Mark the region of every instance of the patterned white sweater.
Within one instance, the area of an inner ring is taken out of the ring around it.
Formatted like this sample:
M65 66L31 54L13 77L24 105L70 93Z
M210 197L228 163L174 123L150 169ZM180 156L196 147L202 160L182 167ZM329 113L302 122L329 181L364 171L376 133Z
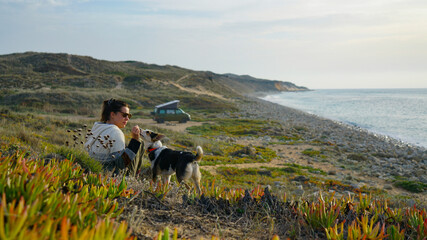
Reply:
M125 146L125 137L123 133L116 125L99 122L95 122L88 137L87 141L84 146L89 153L92 158L96 159L102 163L104 167L110 170L117 168L121 169L125 168L125 164L122 157L125 152L132 161L135 157L136 153L131 150Z
M121 150L125 149L125 137L123 133L116 125L99 122L95 122L93 128L92 126L91 134L88 138L85 144L85 148L89 153L92 156L108 155L112 153L121 151Z

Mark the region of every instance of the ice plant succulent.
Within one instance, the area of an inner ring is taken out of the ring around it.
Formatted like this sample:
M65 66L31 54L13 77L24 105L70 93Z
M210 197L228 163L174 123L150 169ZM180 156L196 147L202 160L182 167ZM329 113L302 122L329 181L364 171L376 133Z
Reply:
M427 215L425 209L421 210L418 210L415 206L412 208L407 210L408 221L408 225L411 229L417 233L417 235L416 239L423 239L423 240L427 238Z
M343 222L338 225L337 223L334 227L325 228L325 230L326 236L328 240L344 240L344 222Z
M400 230L400 226L399 224L396 226L392 225L387 228L388 238L391 240L404 240L405 238L405 231L404 229Z
M117 223L111 220L119 215L123 209L119 208L115 198L120 197L129 197L131 192L127 191L126 183L124 179L119 183L103 178L99 175L89 174L84 174L80 167L68 160L59 161L53 160L47 162L36 159L25 159L23 153L17 152L15 155L0 157L0 192L1 196L0 209L0 239L27 239L31 236L35 239L98 239L102 238L117 239L132 239L126 223Z
M301 214L309 225L315 229L321 229L319 228L327 229L335 225L335 224L340 212L340 205L336 203L336 202L332 200L327 203L323 198L321 194L317 202L313 202L311 203L305 202L301 205L300 210Z

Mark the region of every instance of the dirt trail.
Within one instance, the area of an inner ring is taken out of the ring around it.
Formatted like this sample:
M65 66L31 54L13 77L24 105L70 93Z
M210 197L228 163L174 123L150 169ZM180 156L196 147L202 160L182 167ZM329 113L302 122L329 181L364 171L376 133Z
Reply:
M187 74L183 76L176 81L175 82L177 83L189 77L190 75L191 74Z
M197 94L206 95L218 98L222 100L228 101L231 99L228 99L221 95L207 90L200 86L197 87L197 89L193 88L187 88L182 86L177 82L179 82L189 77L190 75L188 74L186 75L185 75L176 81L174 82L167 82L172 85L173 85L183 91L189 92Z

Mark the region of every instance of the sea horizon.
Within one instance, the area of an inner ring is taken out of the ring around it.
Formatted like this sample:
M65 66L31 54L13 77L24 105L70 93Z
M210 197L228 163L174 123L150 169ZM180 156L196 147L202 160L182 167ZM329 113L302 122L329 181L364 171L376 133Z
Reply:
M410 87L404 88L406 87L392 88L380 88L374 87L376 88L318 88L310 89L307 91L325 90L394 90L399 89L408 90L412 90L410 89L416 90L421 89L419 90L427 89L427 87ZM299 91L289 91L292 92L301 92ZM280 94L279 92L278 94Z

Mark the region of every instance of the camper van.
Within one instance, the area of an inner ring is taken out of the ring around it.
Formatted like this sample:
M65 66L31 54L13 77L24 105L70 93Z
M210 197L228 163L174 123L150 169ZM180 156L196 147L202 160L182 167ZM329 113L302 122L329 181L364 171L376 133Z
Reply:
M150 113L153 115L153 120L157 122L158 123L163 123L166 121L177 121L181 123L184 123L192 119L191 118L190 115L179 108L178 107L179 100L176 100L169 102L155 106L154 110L155 111Z

